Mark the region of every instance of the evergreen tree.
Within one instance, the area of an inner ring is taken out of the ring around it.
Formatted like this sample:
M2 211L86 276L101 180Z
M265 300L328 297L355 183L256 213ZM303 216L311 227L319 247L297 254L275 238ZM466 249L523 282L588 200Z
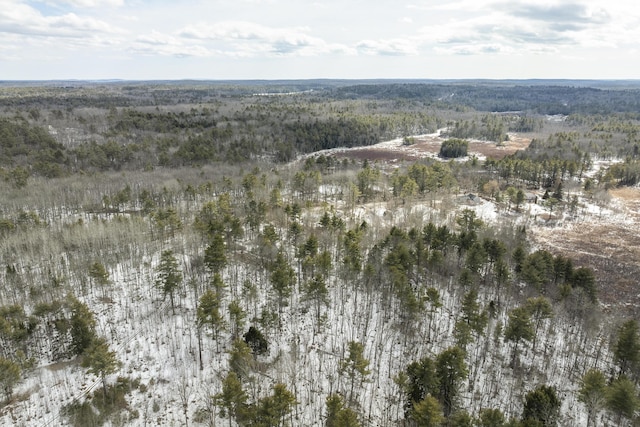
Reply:
M471 329L479 335L484 331L488 321L486 312L480 309L479 303L477 302L478 294L477 290L472 289L464 295L461 307L462 314L461 319L471 327Z
M243 329L244 325L244 321L246 317L246 312L242 308L238 300L232 300L228 307L230 320L232 328L231 333L233 339L237 338L241 329Z
M282 309L286 304L286 300L291 295L293 287L295 283L295 272L286 259L283 252L279 251L276 258L271 267L270 281L277 297L277 303L280 316L282 313Z
M618 423L621 424L621 418L624 417L629 419L633 418L635 413L640 407L640 401L638 397L638 392L634 383L624 376L621 376L610 384L607 390L606 401L607 408L615 414L618 415Z
M103 387L103 396L105 400L107 395L106 376L116 372L122 364L117 358L115 352L109 350L109 346L104 338L95 338L83 354L83 359L81 365L87 369L87 372L100 377Z
M575 269L569 277L570 282L572 286L582 289L590 300L590 302L595 304L597 301L597 292L595 280L595 276L593 272L590 268L584 267Z
M467 378L468 372L467 366L465 362L465 353L460 347L451 347L438 355L436 359L436 372L439 384L439 397L445 417L448 417L453 411L456 399L458 395L461 382Z
M561 401L558 397L555 388L544 385L542 385L526 394L525 399L522 419L525 423L529 421L539 422L542 427L552 427L557 425L560 414Z
M254 366L254 359L251 352L251 348L242 340L236 339L233 340L231 349L229 352L229 366L232 372L235 372L240 380L246 380Z
M71 337L71 346L72 350L75 355L81 355L91 344L96 337L95 329L96 325L96 322L93 314L86 305L73 296L69 296L68 298L71 311L70 327Z
M637 368L640 363L640 337L638 331L638 321L631 319L622 324L619 329L616 342L613 349L614 355L614 359L620 368L620 373L625 374L632 372Z
M580 382L580 387L578 393L578 400L583 403L584 403L587 408L588 417L587 420L587 427L594 425L598 413L604 406L606 402L607 390L607 386L605 377L603 373L596 369L591 369L585 373Z
M12 396L14 387L20 380L21 375L21 371L20 366L11 360L0 357L0 386L2 389L7 400L10 400Z
M509 319L504 332L505 340L513 342L514 346L512 362L514 367L517 357L519 344L523 341L531 341L535 336L535 332L531 323L529 311L524 307L517 307L509 312Z
M102 287L106 286L109 282L109 274L105 267L102 263L98 262L94 262L89 268L88 274L94 281L98 285Z
M406 400L405 407L408 414L416 402L419 402L429 395L437 395L439 392L439 378L436 372L436 367L434 362L430 357L425 357L418 361L410 363L407 367L406 372L407 381L406 388Z
M553 317L553 309L549 300L544 297L534 297L532 298L528 298L525 303L525 309L529 312L530 316L534 323L533 348L535 350L538 332L543 321Z
M504 414L501 410L497 409L489 408L484 408L479 411L479 414L477 424L478 427L505 427L505 418Z
M361 424L359 423L357 413L351 409L344 406L344 402L342 396L339 394L331 394L326 398L327 414L325 423L325 427L360 427Z
M436 427L441 425L445 419L442 412L441 406L437 399L428 394L424 399L419 402L414 403L411 413L411 418L417 427Z
M224 239L222 233L215 233L212 238L210 243L205 250L204 258L204 262L208 269L215 273L219 273L227 264L226 248Z
M474 427L473 419L466 410L459 410L448 417L447 422L446 420L447 427Z
M182 274L178 267L178 263L173 251L169 250L162 251L160 262L158 268L158 276L156 280L156 285L163 293L163 298L169 295L172 311L175 315L175 308L174 295L175 293L182 283Z
M219 344L219 334L225 327L225 322L223 317L220 312L220 306L221 302L219 296L215 291L209 289L204 292L199 301L196 317L198 327L208 326L211 330L214 336L216 343L217 348Z
M268 342L260 330L253 326L251 326L248 331L244 336L244 340L246 344L250 347L253 353L259 355L266 353L268 350Z
M222 382L222 391L214 396L215 401L222 409L221 415L228 418L230 427L232 426L232 420L235 419L238 423L242 425L243 418L246 414L247 408L247 396L242 387L242 383L237 375L234 371L230 371Z
M357 378L361 384L371 372L368 368L370 362L364 356L364 344L354 341L350 341L348 344L348 355L340 363L340 372L347 375L350 380L349 402L352 402L353 398L353 393L355 384Z
M327 307L329 303L328 290L325 281L322 276L316 275L308 282L307 282L303 289L303 301L309 301L313 303L316 325L320 324L321 312L323 306Z
M283 383L278 383L273 386L273 394L262 399L257 405L255 419L251 425L258 427L277 427L287 425L285 418L290 413L294 406L298 404L296 400L295 395L288 390Z

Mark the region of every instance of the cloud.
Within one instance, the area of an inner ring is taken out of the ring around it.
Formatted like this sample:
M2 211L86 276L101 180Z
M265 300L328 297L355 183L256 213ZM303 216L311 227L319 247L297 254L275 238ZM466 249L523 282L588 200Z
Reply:
M137 37L128 50L135 54L150 56L161 55L159 56L190 57L204 57L211 56L212 52L206 48L200 45L194 44L189 45L184 43L182 39L169 35L163 34L155 31L150 34Z
M357 43L356 48L359 53L367 55L396 56L411 56L419 54L419 47L410 39L393 39L391 40L364 40Z
M621 35L629 36L629 25L624 30L620 29L620 19L615 17L615 11L585 2L558 3L546 3L527 1L516 2L484 3L485 9L483 13L477 11L460 11L461 15L460 19L438 22L434 25L422 27L419 34L423 41L437 52L461 55L479 55L514 52L521 54L534 54L556 52L560 49L566 50L579 47L590 48L597 46L613 46L622 41Z
M328 43L322 39L308 34L309 29L305 27L270 27L246 21L226 21L213 24L202 23L186 27L177 32L178 36L187 39L192 39L208 43L220 43L227 44L232 49L236 49L235 56L249 56L269 54L274 55L314 55L326 53L344 53L350 51L345 45Z
M124 5L124 0L62 0L60 1L52 1L46 2L47 4L58 5L62 6L67 5L74 7L83 8L94 8L106 6L113 7L118 7Z
M101 20L86 16L81 16L71 13L49 16L44 16L37 10L23 3L3 0L0 4L0 32L28 36L73 38L84 39L96 39L101 35L114 35L123 34L124 31Z
M549 4L525 3L506 3L499 6L509 11L509 13L515 16L542 22L570 24L575 27L587 24L602 24L607 22L611 19L609 14L604 8L590 8L587 4L571 3Z

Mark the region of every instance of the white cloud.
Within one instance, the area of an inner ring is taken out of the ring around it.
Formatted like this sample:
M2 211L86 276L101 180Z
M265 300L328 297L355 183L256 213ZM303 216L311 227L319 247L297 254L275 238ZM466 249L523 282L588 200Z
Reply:
M251 22L241 21L226 21L213 24L201 23L183 28L176 34L187 39L193 39L211 43L227 43L239 50L235 55L245 56L262 55L314 55L328 53L344 53L350 51L345 45L328 43L322 39L308 34L309 29L305 27L288 27L282 28L265 26Z
M480 69L490 76L492 68L503 70L496 58L518 57L520 63L546 64L550 58L566 68L553 70L561 74L573 66L570 57L581 57L580 73L585 74L589 64L607 72L615 67L629 75L637 75L638 62L630 53L640 38L640 10L633 0L454 0L447 2L436 0L409 0L410 4L388 0L319 0L308 2L293 0L185 0L180 2L143 0L0 0L0 57L13 60L13 70L19 70L20 57L30 62L46 76L52 62L62 70L82 70L85 63L99 61L110 71L109 60L120 65L130 61L156 73L186 67L195 61L176 61L181 57L197 58L200 69L183 68L181 78L202 70L223 69L234 76L242 65L242 75L259 77L268 70L275 77L279 66L288 73L324 74L339 77L339 73L373 73L394 78L399 69L447 75L447 63L470 74ZM597 61L605 52L608 61ZM436 58L438 67L428 67ZM9 66L2 73L9 75Z
M517 2L484 4L487 8L484 13L467 14L464 18L438 22L434 25L423 27L420 31L420 37L437 52L467 55L479 55L516 52L520 54L533 54L557 52L561 49L569 50L573 48L592 48L600 46L614 47L623 42L632 33L639 35L637 19L627 20L627 26L621 25L625 21L616 10L583 2L559 2L521 1ZM466 3L453 3L459 6Z
M368 55L397 56L406 56L417 55L419 52L419 47L416 43L409 39L394 39L392 40L364 40L359 42L356 47L359 52Z
M47 1L43 3L55 6L62 7L66 5L74 7L83 8L96 8L105 6L112 7L119 7L124 5L124 0L61 0L57 1Z
M123 30L104 21L88 16L80 16L72 13L50 16L44 16L37 10L21 2L3 1L0 5L0 32L18 34L28 36L57 37L70 38L95 38L100 34L124 34Z

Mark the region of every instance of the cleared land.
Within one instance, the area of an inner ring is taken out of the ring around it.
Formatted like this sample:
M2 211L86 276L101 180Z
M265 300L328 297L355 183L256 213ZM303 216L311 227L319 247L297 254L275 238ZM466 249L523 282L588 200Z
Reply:
M360 147L347 150L336 150L332 153L341 157L392 162L406 160L416 160L426 157L437 157L442 143L446 139L436 134L417 136L414 143L409 145L404 145L402 138L366 147ZM499 159L525 149L530 145L532 139L510 134L510 140L499 144L492 141L470 140L469 145L469 155L475 155L480 158L485 158L489 157Z
M591 213L576 222L564 227L533 227L531 233L537 244L553 252L563 253L575 260L576 265L592 267L595 271L598 282L599 298L605 307L628 310L629 314L640 315L640 244L640 188L622 188L609 191L612 197L610 204L616 210L602 215Z

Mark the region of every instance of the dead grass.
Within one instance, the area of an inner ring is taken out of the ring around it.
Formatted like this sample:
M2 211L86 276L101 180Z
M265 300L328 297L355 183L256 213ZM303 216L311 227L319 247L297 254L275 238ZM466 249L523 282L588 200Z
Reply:
M341 151L334 153L337 157L364 160L390 162L407 160L412 161L418 160L425 157L434 157L438 155L443 138L432 136L423 136L416 139L416 143L409 145L397 145L381 144L368 147L359 147ZM526 149L529 145L532 139L511 135L510 140L499 145L491 141L485 141L473 140L469 142L469 154L489 158L500 159L521 150Z
M640 221L640 190L632 188L622 188L611 191L611 195L629 217L637 218L632 222L619 222L606 218L592 217L566 228L537 227L530 230L537 245L555 253L561 253L572 258L576 267L585 266L595 270L598 285L599 299L604 305L625 315L640 315L640 236L640 229L637 225Z

